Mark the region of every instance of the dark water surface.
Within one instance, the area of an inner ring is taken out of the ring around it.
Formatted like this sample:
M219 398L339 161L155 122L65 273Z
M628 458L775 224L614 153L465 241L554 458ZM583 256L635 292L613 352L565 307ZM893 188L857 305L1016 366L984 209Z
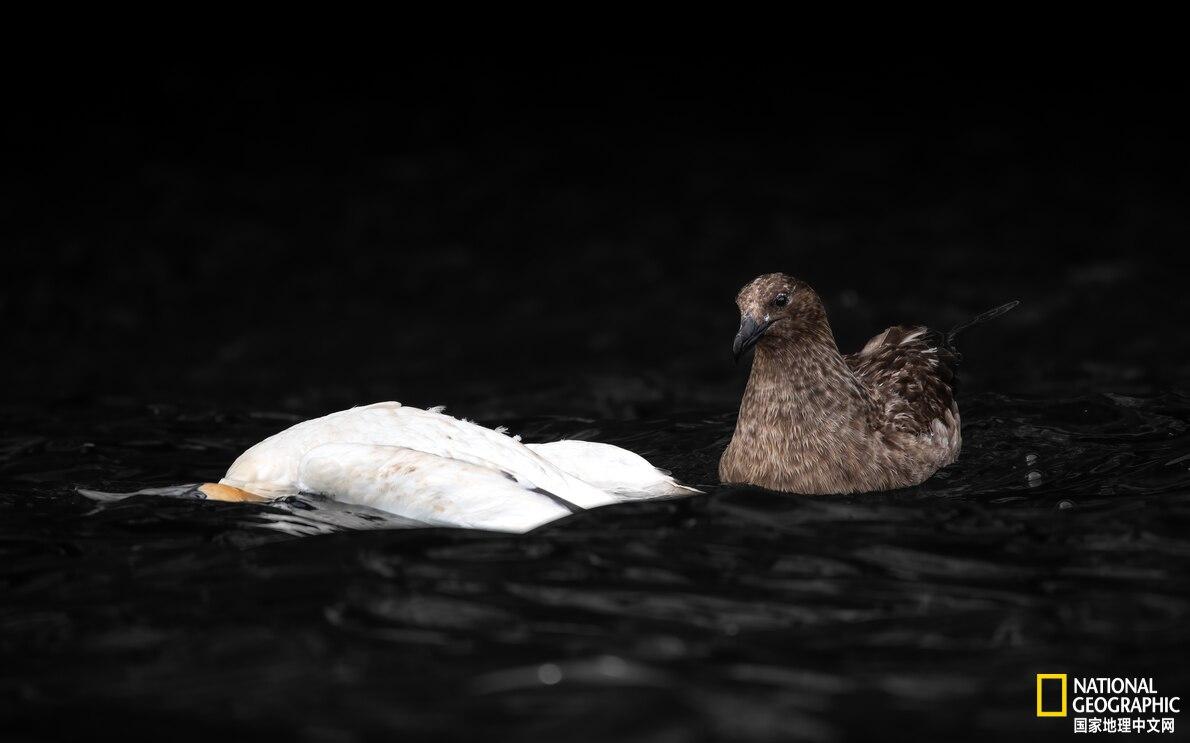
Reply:
M456 530L405 530L376 512L304 500L264 507L149 496L102 504L76 494L76 486L117 491L215 479L240 449L291 422L286 415L117 405L90 409L81 429L78 412L11 417L0 463L0 700L14 739L77 738L95 729L137 731L176 740L263 735L333 741L428 734L583 740L773 739L792 735L817 740L886 736L891 726L924 738L1068 735L1070 722L1033 717L1035 672L1152 676L1168 694L1186 691L1190 605L1190 398L1180 393L1140 398L1112 394L1042 400L982 394L966 401L962 460L919 488L865 496L797 497L715 485L715 463L732 427L731 415L687 415L622 424L570 417L511 421L528 442L580 436L628 446L709 492L703 497L600 508L519 536Z

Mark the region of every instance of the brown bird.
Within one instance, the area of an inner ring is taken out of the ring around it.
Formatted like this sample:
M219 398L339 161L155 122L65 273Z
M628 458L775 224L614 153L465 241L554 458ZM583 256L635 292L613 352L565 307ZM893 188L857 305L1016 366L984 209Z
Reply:
M733 436L719 463L719 475L722 482L751 484L774 490L806 494L835 494L882 490L917 485L957 458L961 445L960 415L955 400L956 372L960 359L953 342L960 331L1009 311L1019 303L1009 302L943 333L920 326L892 326L871 339L858 353L844 356L839 352L821 299L809 285L784 273L762 275L745 286L736 297L742 320L732 348L737 358L750 347L756 350Z

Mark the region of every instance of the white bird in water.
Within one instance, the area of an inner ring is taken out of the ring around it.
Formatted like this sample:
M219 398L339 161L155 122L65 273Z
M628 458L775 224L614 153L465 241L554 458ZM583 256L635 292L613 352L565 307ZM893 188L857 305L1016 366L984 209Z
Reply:
M440 408L424 410L389 401L342 411L297 424L254 445L237 458L219 483L207 483L198 488L208 499L230 501L266 501L302 493L320 494L337 501L380 509L429 526L448 526L522 532L582 510L623 501L696 493L633 452L607 444L571 440L527 445L503 432L444 414Z

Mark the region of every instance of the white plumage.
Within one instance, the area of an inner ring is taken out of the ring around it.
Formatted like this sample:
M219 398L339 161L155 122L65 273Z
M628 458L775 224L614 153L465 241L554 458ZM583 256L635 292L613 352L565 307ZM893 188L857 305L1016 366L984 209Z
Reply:
M423 410L386 402L342 411L297 424L248 448L232 465L220 483L271 499L303 492L320 494L343 502L370 506L427 524L523 532L576 511L625 500L695 493L634 453L608 444L578 441L526 445L504 433L446 415L439 410Z

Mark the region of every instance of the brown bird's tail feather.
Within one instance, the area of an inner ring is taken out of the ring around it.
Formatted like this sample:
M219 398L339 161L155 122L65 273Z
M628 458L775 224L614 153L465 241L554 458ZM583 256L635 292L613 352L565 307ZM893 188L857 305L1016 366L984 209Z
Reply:
M984 312L971 319L958 324L951 329L946 335L946 340L948 345L953 346L955 338L958 334L972 327L986 322L996 318L1010 311L1020 304L1019 300L1014 300Z

